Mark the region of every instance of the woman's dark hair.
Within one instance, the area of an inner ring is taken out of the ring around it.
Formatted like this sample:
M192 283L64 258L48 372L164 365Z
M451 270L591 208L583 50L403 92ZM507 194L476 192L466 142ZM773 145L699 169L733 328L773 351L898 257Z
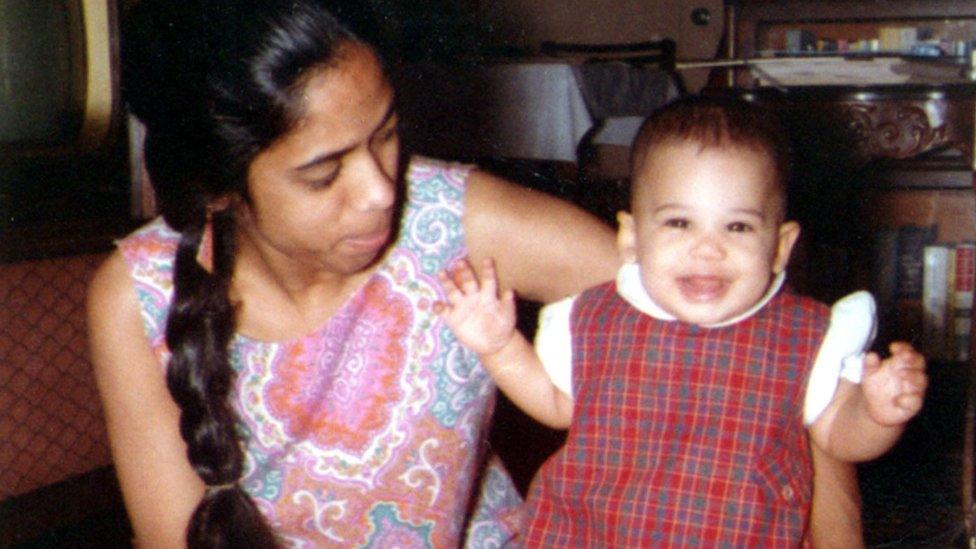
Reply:
M181 410L180 432L188 447L189 462L208 487L190 522L186 536L189 547L268 547L276 544L275 534L239 483L244 470L244 454L238 434L238 417L228 399L234 377L227 350L235 329L234 308L227 295L234 267L235 217L233 206L211 212L214 200L236 196L248 201L247 172L255 156L291 129L303 113L301 91L311 71L335 62L337 49L350 40L370 45L376 53L383 50L379 27L365 9L363 0L338 0L326 3L313 0L140 0L127 15L122 34L122 92L130 109L146 127L145 163L164 221L181 235L175 260L173 303L167 319L166 342L172 355L167 368L167 385ZM207 225L212 230L213 260L208 270L197 261Z

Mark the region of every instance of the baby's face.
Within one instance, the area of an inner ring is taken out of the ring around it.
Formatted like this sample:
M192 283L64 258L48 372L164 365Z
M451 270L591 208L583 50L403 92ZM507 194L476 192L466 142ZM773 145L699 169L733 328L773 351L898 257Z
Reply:
M782 223L783 211L775 187L773 166L767 155L745 148L700 148L696 142L676 142L654 148L634 175L634 210L631 215L622 212L618 242L624 261L639 262L643 286L654 301L682 321L706 325L726 321L748 310L762 298L774 275L785 268L792 248L799 234L799 226L794 222Z

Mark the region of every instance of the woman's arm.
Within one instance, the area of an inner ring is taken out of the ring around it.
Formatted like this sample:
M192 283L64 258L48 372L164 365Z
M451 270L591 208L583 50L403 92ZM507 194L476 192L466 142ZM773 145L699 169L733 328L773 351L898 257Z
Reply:
M541 302L550 302L579 292L588 287L613 278L620 262L615 246L614 232L610 227L585 211L565 201L516 185L484 172L474 171L469 177L463 222L472 263L479 266L486 259L494 259L502 288L514 289L520 297Z
M143 329L135 292L124 260L119 252L115 252L96 273L88 294L88 325L92 361L105 415L114 464L137 543L141 547L185 547L185 531L191 514L202 497L203 483L189 465L185 445L179 434L179 410L166 389L164 370L152 352Z
M810 523L810 536L813 549L859 549L864 547L861 523L861 505L855 467L851 463L837 460L820 449L815 443L811 443L814 472L813 495Z

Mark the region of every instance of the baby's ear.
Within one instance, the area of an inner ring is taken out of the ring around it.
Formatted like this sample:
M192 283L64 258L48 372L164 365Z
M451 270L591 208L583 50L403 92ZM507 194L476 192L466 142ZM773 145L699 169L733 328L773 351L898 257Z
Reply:
M795 221L786 221L780 225L778 232L778 238L776 254L773 263L773 273L778 274L786 269L792 250L797 242L800 234L800 225Z
M620 210L617 214L618 227L617 238L617 244L618 252L623 263L633 263L637 261L636 244L636 232L634 218L630 213Z

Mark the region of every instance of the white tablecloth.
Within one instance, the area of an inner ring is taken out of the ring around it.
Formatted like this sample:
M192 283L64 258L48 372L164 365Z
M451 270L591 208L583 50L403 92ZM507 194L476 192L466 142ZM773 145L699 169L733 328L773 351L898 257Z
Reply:
M495 151L502 156L575 162L577 158L577 145L594 123L569 65L553 63L495 64L488 69L484 103L494 115L486 119L482 130L490 139Z

